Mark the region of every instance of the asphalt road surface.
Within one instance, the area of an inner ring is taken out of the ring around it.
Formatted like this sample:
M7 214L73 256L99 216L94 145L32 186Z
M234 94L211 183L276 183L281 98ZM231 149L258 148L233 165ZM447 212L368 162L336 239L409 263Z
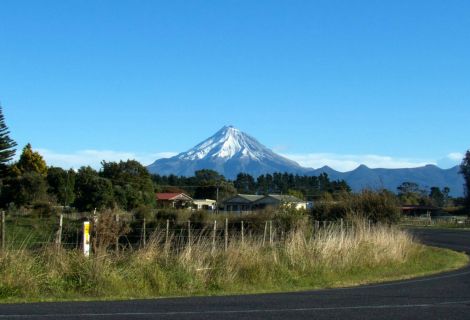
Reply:
M312 291L304 292L239 296L180 298L108 302L35 303L25 304L0 305L0 319L210 319L366 319L470 319L470 266L457 271L424 278L351 288ZM449 248L470 253L470 231L436 230L413 230L417 237L427 244Z

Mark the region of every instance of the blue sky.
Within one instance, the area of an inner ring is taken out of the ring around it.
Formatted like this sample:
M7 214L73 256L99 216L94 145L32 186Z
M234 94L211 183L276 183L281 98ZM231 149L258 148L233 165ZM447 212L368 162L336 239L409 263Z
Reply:
M187 150L225 125L231 124L255 137L267 146L307 166L318 167L326 164L343 171L364 163L372 167L408 167L431 163L446 167L458 164L464 152L470 147L470 18L470 1L295 1L95 1L39 1L3 0L0 4L0 99L11 135L21 147L29 142L44 155L49 164L76 167L86 164L98 166L101 159L112 160L135 158L147 164L160 157Z

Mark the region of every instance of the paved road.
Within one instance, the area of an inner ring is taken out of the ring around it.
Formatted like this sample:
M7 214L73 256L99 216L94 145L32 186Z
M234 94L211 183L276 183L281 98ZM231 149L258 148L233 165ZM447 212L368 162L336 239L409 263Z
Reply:
M46 303L30 304L0 305L0 319L210 319L348 319L470 319L470 266L457 271L426 278L352 288L312 291L308 292L219 297L206 297L110 302ZM424 242L437 246L446 247L470 253L470 232L438 230L414 230L415 234Z

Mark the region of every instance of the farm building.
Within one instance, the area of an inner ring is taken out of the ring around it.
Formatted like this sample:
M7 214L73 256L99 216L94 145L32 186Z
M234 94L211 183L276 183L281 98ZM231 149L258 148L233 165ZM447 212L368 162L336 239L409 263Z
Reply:
M239 212L259 210L264 209L270 207L279 207L285 205L293 205L298 210L307 208L307 202L290 195L278 195L274 194L266 195L259 195L239 194L231 198L230 198L223 202L223 206L225 211L234 212Z

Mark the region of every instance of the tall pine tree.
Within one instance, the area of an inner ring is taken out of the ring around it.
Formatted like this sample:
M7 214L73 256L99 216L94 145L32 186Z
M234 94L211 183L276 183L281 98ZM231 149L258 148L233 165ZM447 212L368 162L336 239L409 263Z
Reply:
M8 163L12 160L14 156L16 151L15 147L17 146L16 142L9 137L10 132L9 131L4 118L2 107L0 105L0 179L4 179L7 174L8 168Z

